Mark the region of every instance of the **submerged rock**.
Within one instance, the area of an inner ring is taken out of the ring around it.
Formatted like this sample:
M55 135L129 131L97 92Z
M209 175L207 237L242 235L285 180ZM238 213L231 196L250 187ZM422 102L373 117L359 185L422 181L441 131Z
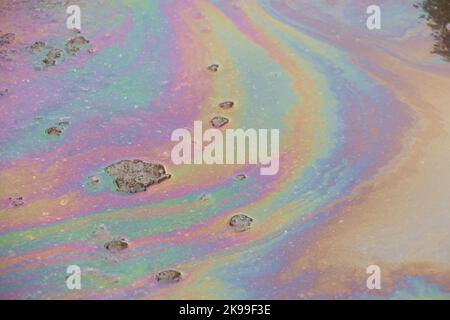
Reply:
M170 270L166 270L159 272L156 276L156 280L159 282L166 282L171 283L178 282L181 280L181 276L182 276L180 272L175 270L169 269Z
M59 49L51 49L47 54L45 58L43 59L43 63L47 66L52 66L56 65L56 59L57 59L63 56L63 51Z
M166 173L166 170L164 166L160 164L146 163L140 160L124 160L109 166L105 170L109 175L115 179L115 183L119 192L134 193L146 191L147 187L151 186L151 185L160 183L165 180L170 178L172 176Z
M7 33L0 36L0 47L9 45L13 43L15 39L15 34L13 33Z
M68 127L70 123L67 121L60 121L54 126L50 127L46 129L46 134L50 136L59 136L63 134L64 130Z
M32 45L30 46L30 50L33 54L34 53L41 51L44 48L46 44L45 43L41 41L38 41L36 42Z
M234 178L239 181L243 181L243 180L247 179L247 176L244 174L239 174Z
M98 186L99 185L101 181L99 177L95 176L90 176L89 179L89 184L94 187Z
M13 207L17 207L21 206L25 204L24 200L22 196L18 196L20 197L10 197L9 200L11 206Z
M238 232L242 232L247 230L250 228L253 221L253 218L243 214L240 214L233 216L230 220L229 224L234 231Z
M200 201L205 202L210 200L210 195L208 194L202 194L199 199Z
M57 127L51 127L46 129L46 133L51 136L60 136L63 132L63 130L61 128Z
M85 38L82 36L76 36L76 37L72 39L67 42L65 48L66 52L70 54L74 54L80 50L82 46L89 44L90 41Z
M229 109L233 108L234 104L234 102L232 101L226 101L219 104L219 106L220 108L225 109Z
M217 64L213 64L209 66L208 69L209 70L213 72L217 72L219 68L219 65Z
M212 126L215 128L219 128L224 126L225 125L229 123L229 119L226 118L221 116L216 116L210 121Z
M105 249L106 249L111 252L117 252L122 251L128 248L129 244L129 240L123 237L119 237L117 238L112 240L108 242L104 245Z

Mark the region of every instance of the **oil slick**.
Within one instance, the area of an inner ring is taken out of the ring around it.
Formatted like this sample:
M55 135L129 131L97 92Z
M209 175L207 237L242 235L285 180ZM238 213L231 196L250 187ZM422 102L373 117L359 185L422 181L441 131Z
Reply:
M450 174L448 170L450 119L447 90L450 85L448 57L448 1L307 1L240 1L238 11L231 7L236 1L118 1L106 6L100 1L72 1L81 7L80 15L66 13L67 1L5 1L1 2L0 35L0 166L0 252L2 268L0 298L27 299L152 299L157 298L280 299L449 298L449 266L448 239ZM68 290L65 284L66 266L82 263L82 290ZM383 268L379 274L374 268L366 275L366 266L376 263ZM202 120L203 130L193 131L194 120ZM171 141L171 134L180 127L187 130ZM270 171L280 175L262 176L260 168ZM380 10L365 11L370 4L379 4ZM227 136L234 146L228 153ZM411 5L421 2L419 10Z

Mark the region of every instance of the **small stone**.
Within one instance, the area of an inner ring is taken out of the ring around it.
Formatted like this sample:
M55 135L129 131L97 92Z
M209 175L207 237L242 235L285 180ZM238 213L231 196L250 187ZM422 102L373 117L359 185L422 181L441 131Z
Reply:
M253 221L254 220L250 217L246 215L242 214L240 214L233 216L230 220L229 224L232 228L232 229L237 232L241 232L245 231L249 229Z
M54 59L62 57L63 53L63 51L59 49L51 49L47 54L47 58Z
M213 72L217 72L219 68L219 65L217 64L213 64L209 66L208 69L209 70Z
M0 91L0 96L6 96L8 94L9 90L7 89L3 89L1 90Z
M45 46L46 45L45 43L41 41L38 41L36 42L32 45L30 46L30 50L34 53L41 51Z
M56 65L56 63L55 59L44 58L42 61L46 66L52 66Z
M76 36L76 37L68 41L65 47L66 52L70 54L74 54L79 51L82 46L89 44L90 41L85 38L82 36Z
M216 116L210 121L212 126L215 128L219 128L224 126L225 125L229 123L229 119L226 118L221 116Z
M200 201L205 202L210 200L210 195L208 194L202 194L199 199Z
M90 178L89 176L89 182L91 186L96 186L100 184L100 178L99 178L95 176L91 176Z
M239 181L243 181L243 180L247 179L247 176L244 174L239 174L234 178Z
M234 104L234 102L230 101L225 101L227 102L223 102L219 104L219 107L223 109L229 109L233 108Z
M119 192L136 193L145 191L150 186L154 184L158 184L171 177L171 175L166 173L166 170L164 166L160 164L146 163L140 160L124 160L109 166L104 170L115 179L115 183Z
M9 55L8 51L4 50L0 50L0 59L8 62L12 60Z
M51 127L47 129L46 128L46 133L51 136L60 136L63 132L63 130L61 128L57 127Z
M128 248L129 244L129 240L123 237L119 237L115 239L108 242L104 245L105 249L106 249L111 252L117 252L122 251Z
M13 207L18 207L24 205L24 200L22 196L18 196L20 197L11 197L9 198L10 204Z
M13 33L7 33L5 34L0 36L0 47L2 46L6 46L14 42L15 38L15 34Z
M56 65L56 59L62 57L63 53L63 51L59 49L51 49L47 54L46 56L47 57L42 60L45 65L48 66L52 66Z
M163 282L172 283L179 282L181 279L181 274L179 271L173 270L164 270L166 271L159 272L156 276L156 280L159 282Z
M56 124L56 125L46 129L46 133L51 136L60 136L64 131L70 124L69 121L61 121Z

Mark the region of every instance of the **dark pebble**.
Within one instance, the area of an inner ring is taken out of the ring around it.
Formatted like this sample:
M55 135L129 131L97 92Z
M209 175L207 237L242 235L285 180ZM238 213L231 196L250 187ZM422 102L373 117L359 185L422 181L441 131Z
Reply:
M229 123L229 119L226 118L221 116L216 116L210 121L212 126L215 128L219 128L224 126L225 125Z
M179 282L181 279L181 274L179 271L173 270L166 270L159 272L156 276L156 280L159 282L165 282L170 283Z
M45 46L45 43L41 41L38 41L36 42L32 45L30 46L30 50L34 53L41 51Z
M11 197L9 198L10 204L13 207L18 207L24 205L24 200L22 196L18 197Z
M234 104L234 102L230 101L225 101L227 102L220 103L219 106L220 108L225 109L229 109L233 108Z
M209 66L208 69L209 70L213 72L217 72L219 68L219 65L217 64L213 64Z
M52 49L47 53L46 58L43 59L43 63L47 66L52 66L56 65L56 59L62 57L63 53L63 51L59 49Z
M15 34L13 33L7 33L0 36L0 47L3 46L5 46L11 44L15 39Z
M46 133L51 136L60 136L63 132L63 130L61 128L57 127L51 127L47 129L46 128Z
M89 44L90 41L85 38L82 36L78 36L68 41L65 47L66 52L70 54L74 54L80 50L82 46Z
M247 179L247 176L244 174L239 174L234 178L239 181L243 181L243 180Z
M119 238L112 240L108 242L104 245L105 249L106 249L111 252L117 252L122 251L128 248L129 246L129 240L123 237L119 237Z
M246 215L242 214L238 214L238 215L233 216L230 220L229 224L234 231L238 232L242 232L248 230L251 226L253 219L250 217Z

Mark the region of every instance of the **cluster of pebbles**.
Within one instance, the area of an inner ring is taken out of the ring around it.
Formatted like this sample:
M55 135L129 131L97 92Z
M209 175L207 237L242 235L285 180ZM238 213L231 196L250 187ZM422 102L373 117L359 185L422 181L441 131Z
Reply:
M226 117L222 116L215 116L210 120L210 124L215 128L220 128L228 124L230 120ZM228 110L233 108L235 104L233 101L225 101L221 103L220 102L219 107L223 110ZM210 71L215 73L219 71L219 65L217 64L213 64L206 68Z
M171 174L167 173L165 168L162 164L156 163L148 163L141 160L122 160L103 169L113 180L118 192L133 194L146 191L148 187L162 182L171 178ZM130 246L130 242L127 238L122 236L112 237L102 224L96 231L95 235L98 239L102 239L104 249L112 254L116 254L127 250ZM244 232L250 229L254 219L244 214L236 214L228 221L228 227L235 232ZM158 272L155 276L155 280L159 283L176 283L182 280L183 276L181 272L173 269L168 269ZM66 45L65 49L67 53L74 54L79 51L79 47L90 42L79 36L69 41ZM62 134L67 124L61 122L47 129L47 134L58 136ZM43 62L49 65L54 65L53 60L57 59L63 55L61 50L53 49L46 55L49 61ZM229 119L222 116L216 116L211 121L211 125L216 128L222 127L229 123ZM235 104L233 101L226 101L219 104L219 107L223 110L228 110L233 108ZM46 45L42 43L37 43L32 46L31 50L42 50ZM91 185L98 185L100 182L100 178L91 175L90 180ZM218 65L212 65L207 68L212 72L216 72L220 69ZM237 181L246 179L246 175L242 174L236 177ZM207 201L210 197L206 195L202 197L202 201Z
M37 54L41 52L47 48L48 51L42 60L42 63L47 67L55 66L62 57L66 54L70 55L74 55L80 51L80 50L91 42L84 37L79 34L67 41L65 45L64 50L58 48L54 48L48 49L46 43L42 41L38 41L29 47L29 51L33 54Z
M162 182L171 178L171 174L167 173L163 165L156 163L147 163L141 160L123 160L104 168L105 172L113 178L118 191L132 194L146 191L148 187ZM32 54L43 54L42 63L47 67L55 66L66 55L74 55L91 42L79 34L77 34L65 43L64 49L48 47L46 43L42 41L37 41L28 48ZM120 236L115 237L110 237L108 241L104 240L104 249L111 253L120 253L130 248L130 242L126 237ZM243 232L249 229L253 221L252 217L242 214L236 214L229 221L229 227L236 232ZM169 269L158 272L155 276L155 280L160 283L178 283L182 278L182 272L172 269ZM60 121L45 130L46 134L50 136L61 136L69 125L69 121ZM0 34L0 51L5 47L11 45L15 40L15 34L12 33ZM228 124L230 121L226 116L216 116L209 121L214 128L220 128ZM24 205L24 199L20 196L8 198L12 207L17 207ZM235 104L233 101L224 101L217 106L222 110L229 110L234 108ZM101 225L96 231L96 236L102 237L108 234L105 226ZM215 73L219 71L220 67L218 64L213 64L208 67L208 70ZM91 177L90 180L93 185L99 184L100 180L96 177ZM0 96L4 96L8 93L8 89L1 89ZM202 199L207 200L209 197L205 195ZM246 178L242 175L239 180Z
M59 49L51 49L47 54L45 58L41 61L47 66L52 66L56 65L56 61L63 56L63 51Z
M12 197L8 197L10 198L8 199L11 207L19 207L24 205L25 204L24 199L22 196L16 196Z
M15 39L15 34L13 33L8 33L0 35L0 47L4 47L9 45L13 43Z
M116 254L124 251L130 247L130 241L126 238L122 236L112 237L110 233L104 224L100 224L94 231L92 235L96 240L101 240L105 241L105 238L109 238L110 240L105 242L103 248L112 254ZM155 276L155 280L160 283L175 283L180 281L182 277L181 272L173 269L168 269L157 273Z
M242 232L247 231L250 227L254 219L244 214L237 214L231 218L229 222L229 226L236 232ZM210 121L212 127L217 128L221 128L229 123L229 119L223 116L214 116ZM232 109L236 104L232 101L225 101L219 104L219 108L223 110L228 110ZM212 72L219 72L219 64L211 64L207 69ZM236 180L241 181L247 178L245 174L240 174L235 177Z
M8 33L2 34L1 30L0 32L0 59L6 61L11 61L10 53L14 53L15 51L16 50L9 49L8 46L9 46L15 41L15 37L16 37L14 33Z
M67 42L65 46L65 51L69 54L75 55L82 47L90 43L90 41L80 35L77 36L71 39Z

